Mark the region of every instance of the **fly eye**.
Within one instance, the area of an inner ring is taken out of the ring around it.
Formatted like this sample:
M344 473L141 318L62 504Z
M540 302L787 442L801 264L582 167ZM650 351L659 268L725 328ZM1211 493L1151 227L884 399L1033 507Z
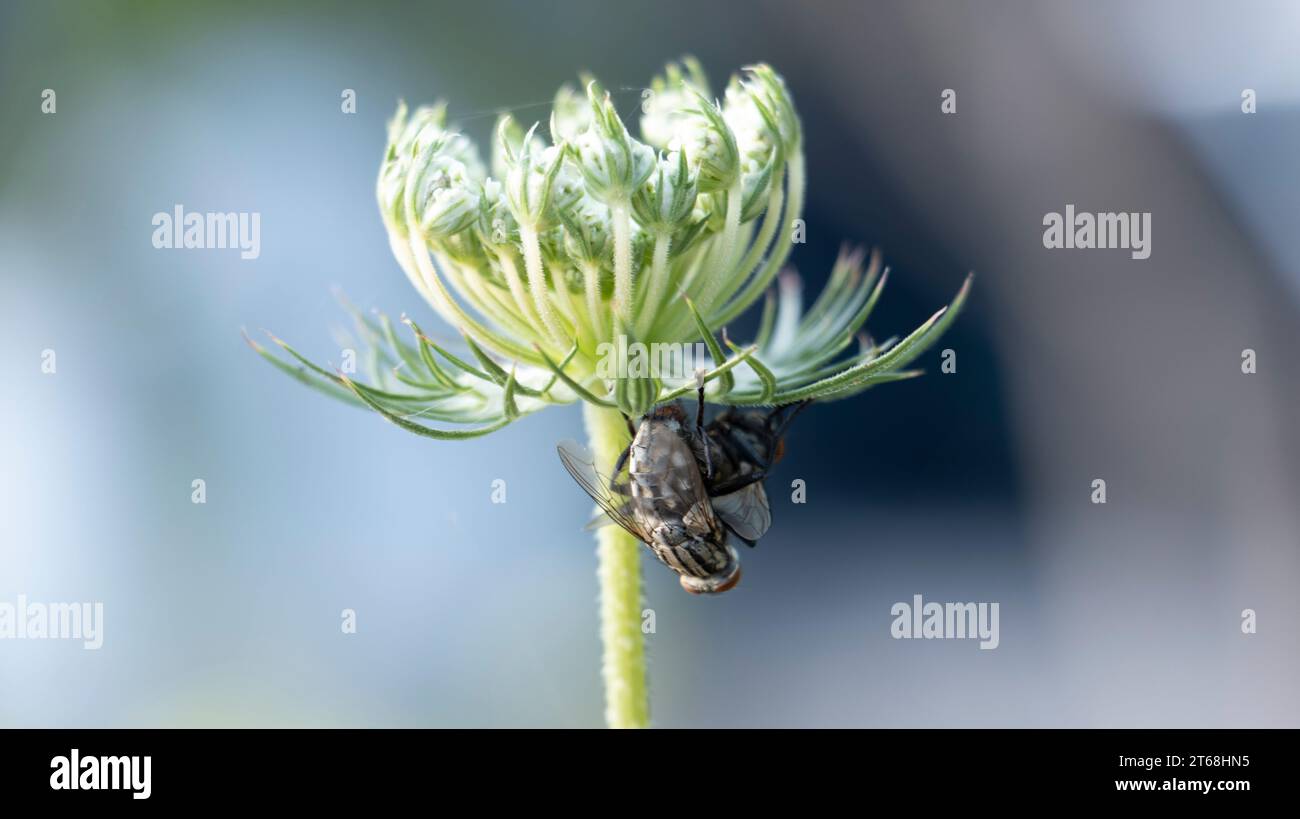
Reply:
M783 457L784 453L784 439L782 438L777 441L774 455L773 464L779 463Z

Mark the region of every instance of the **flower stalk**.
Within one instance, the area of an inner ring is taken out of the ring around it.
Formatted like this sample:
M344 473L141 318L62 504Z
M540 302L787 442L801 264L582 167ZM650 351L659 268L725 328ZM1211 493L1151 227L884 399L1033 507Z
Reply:
M618 318L625 324L630 323L630 315L633 283L632 278L632 260L630 215L628 206L621 202L612 203L610 209L612 220L614 244L615 283L613 307Z
M642 617L642 595L640 569L640 548L635 538L618 526L602 526L597 532L598 576L600 591L600 631L603 648L602 675L605 691L605 717L610 728L644 728L650 723ZM618 411L585 404L584 415L591 450L602 463L612 463L628 445L629 438L625 421Z

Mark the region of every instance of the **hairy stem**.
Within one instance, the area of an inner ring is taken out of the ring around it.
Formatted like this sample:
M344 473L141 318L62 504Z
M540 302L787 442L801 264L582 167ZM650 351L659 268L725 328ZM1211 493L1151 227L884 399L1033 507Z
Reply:
M564 332L560 329L548 297L548 290L537 231L534 227L521 223L519 227L521 241L525 256L525 264L529 287L538 314L548 332L554 340L562 345L568 342Z
M787 258L793 246L793 231L796 220L801 218L805 185L805 161L801 150L796 150L791 156L787 167L788 181L788 193L786 201L786 212L781 234L776 237L771 253L758 272L751 277L740 294L710 317L711 326L725 325L734 319L756 300L769 285Z
M606 337L606 333L610 326L603 320L604 316L600 294L599 278L600 274L599 265L593 262L584 262L581 267L584 285L584 291L589 321L594 337L598 343Z
M734 294L747 280L758 265L776 232L781 219L784 202L784 188L779 179L772 185L762 224L757 236L741 261L736 267L731 282L720 292L716 301L717 305L725 305Z
M668 262L671 243L671 231L660 230L655 233L652 262L648 287L642 290L643 300L640 306L637 333L639 339L647 339L660 311L660 305L670 272Z
M631 325L632 272L630 212L628 202L614 202L610 207L613 226L615 273L614 308L615 312L625 325Z
M640 728L648 726L649 713L644 642L641 626L640 548L634 537L617 525L607 525L598 530L598 576L600 588L601 632L604 653L602 671L606 695L606 722L610 728ZM628 441L626 424L618 410L598 407L586 402L584 406L584 417L592 451L598 464L607 468L615 462Z
M743 193L743 185L739 176L736 181L728 190L724 227L709 263L713 270L706 272L703 286L700 290L697 299L702 310L710 310L718 292L729 279L740 221Z
M525 292L523 280L519 273L513 250L503 249L496 252L511 295L518 310L519 316L525 323L531 322L535 326L540 323L540 319L529 301L528 296Z

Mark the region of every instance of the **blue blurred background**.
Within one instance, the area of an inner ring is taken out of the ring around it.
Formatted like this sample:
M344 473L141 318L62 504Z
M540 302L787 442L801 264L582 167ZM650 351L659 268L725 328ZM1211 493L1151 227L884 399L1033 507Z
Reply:
M0 641L0 726L597 726L602 720L593 543L580 529L591 504L560 470L553 443L581 435L577 408L551 410L473 443L431 443L304 389L260 361L239 334L267 327L321 361L339 357L330 329L347 324L330 286L357 302L438 325L391 258L372 193L387 121L398 101L449 100L451 117L481 142L501 109L544 120L556 86L588 68L612 88L627 115L665 60L694 53L719 87L733 70L762 59L785 75L804 120L809 159L808 240L790 259L816 291L842 241L880 246L894 273L871 328L878 339L910 329L950 298L969 268L978 272L970 306L941 346L957 350L958 372L941 375L935 349L923 378L808 411L792 431L788 456L770 483L776 525L747 561L744 584L716 600L687 597L667 570L645 558L654 722L661 726L1298 726L1300 527L1300 362L1300 158L1300 7L1287 3L753 3L12 3L0 10L0 356L0 600L102 601L106 644L96 653L70 641ZM1000 602L1001 647L981 652L972 641L893 641L890 606L920 593L928 600ZM179 202L189 210L261 212L261 256L153 249L151 216ZM1152 211L1153 254L1043 250L1041 217L1070 203L1085 211ZM942 89L957 90L957 115L939 114ZM1108 504L1090 503L1092 479L1108 481ZM789 503L792 479L807 480L808 503ZM357 90L357 114L340 113L341 89ZM342 609L357 611L358 634L340 633ZM1256 89L1259 113L1240 112L1243 88ZM41 350L57 351L57 375L41 374ZM1256 349L1259 373L1242 375L1240 354ZM190 503L192 479L207 481L207 504ZM508 504L489 502L495 478L507 480ZM1240 632L1244 608L1258 612L1258 634ZM44 88L57 91L57 114L39 112Z

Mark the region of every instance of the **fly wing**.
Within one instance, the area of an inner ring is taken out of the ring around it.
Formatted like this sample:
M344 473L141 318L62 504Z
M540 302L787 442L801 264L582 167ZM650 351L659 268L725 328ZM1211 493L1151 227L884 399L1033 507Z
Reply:
M650 538L642 529L630 512L629 495L624 484L620 492L610 487L621 485L613 482L596 469L593 456L586 448L572 440L564 440L556 448L565 469L594 501L608 518L642 541L649 542ZM601 524L599 518L589 523L587 528L595 528Z
M712 507L697 463L689 443L673 430L647 421L633 444L633 452L629 462L630 468L635 467L635 474L628 475L636 507L650 509L657 520L672 525L677 525L694 535L702 537L719 537L723 534L721 525Z
M758 481L750 484L732 493L712 498L713 509L722 521L726 525L741 538L748 541L756 541L766 533L771 523L771 515L767 497L762 482Z

